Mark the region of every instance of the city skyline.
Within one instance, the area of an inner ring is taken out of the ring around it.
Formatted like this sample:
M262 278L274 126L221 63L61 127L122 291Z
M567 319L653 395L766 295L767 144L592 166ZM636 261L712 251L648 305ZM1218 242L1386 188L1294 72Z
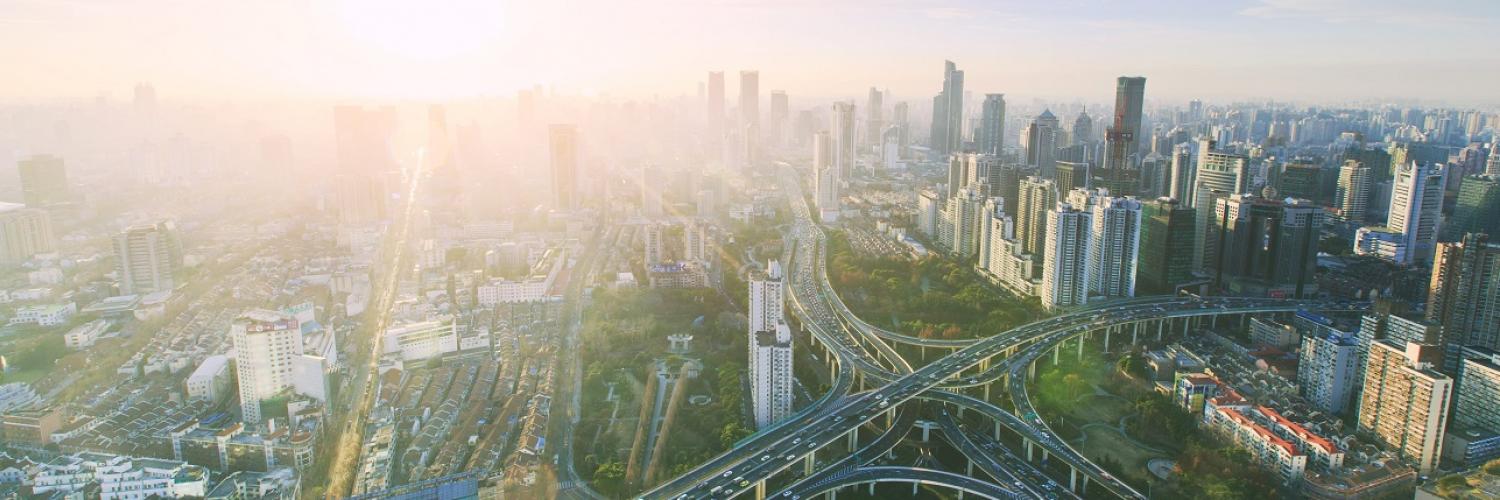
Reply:
M1471 0L1447 0L1417 5L1391 0L1378 2L1250 0L1199 5L1180 1L1120 4L1090 0L1054 5L952 1L877 4L719 1L706 3L667 2L630 6L585 2L549 6L461 2L430 9L397 0L300 5L289 1L243 6L180 5L160 13L151 1L57 3L23 0L0 8L0 58L22 68L0 94L2 101L117 96L136 82L152 82L166 98L211 99L227 96L316 99L453 99L507 95L540 83L582 95L604 94L640 98L693 94L705 68L728 71L760 70L763 88L790 90L792 99L858 98L872 84L891 90L889 101L922 101L938 90L929 82L935 56L957 61L967 73L967 90L980 99L987 92L1005 92L1016 102L1039 98L1109 102L1111 88L1102 82L1120 75L1150 75L1148 102L1267 100L1329 103L1418 96L1426 103L1493 105L1499 97L1484 83L1500 77L1500 58L1491 51L1455 51L1451 48L1493 45L1484 28L1500 19L1500 4ZM827 41L872 30L888 35L867 39L858 51L840 50ZM546 30L557 22L574 29ZM657 25L679 28L664 35Z

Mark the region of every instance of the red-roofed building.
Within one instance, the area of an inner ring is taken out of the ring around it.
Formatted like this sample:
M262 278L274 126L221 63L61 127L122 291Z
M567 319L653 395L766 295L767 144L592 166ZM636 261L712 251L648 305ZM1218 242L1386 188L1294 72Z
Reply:
M1310 456L1314 463L1330 469L1337 469L1343 467L1344 453L1337 444L1319 435L1313 433L1297 423L1289 420L1273 409L1263 406L1259 406L1254 410L1261 415L1268 426L1280 436L1295 443L1300 451Z
M1282 480L1284 484L1290 484L1300 479L1306 469L1307 457L1294 445L1234 408L1220 407L1213 414L1212 428L1217 429L1228 437L1237 445L1247 450L1256 461L1272 469Z

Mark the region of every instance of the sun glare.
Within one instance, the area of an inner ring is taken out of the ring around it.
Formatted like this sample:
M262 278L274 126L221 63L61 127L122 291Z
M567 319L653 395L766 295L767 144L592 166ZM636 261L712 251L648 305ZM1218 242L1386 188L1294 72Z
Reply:
M344 0L339 3L338 18L351 39L387 54L413 59L448 59L477 52L498 40L503 33L504 7L497 2L410 2L395 0Z

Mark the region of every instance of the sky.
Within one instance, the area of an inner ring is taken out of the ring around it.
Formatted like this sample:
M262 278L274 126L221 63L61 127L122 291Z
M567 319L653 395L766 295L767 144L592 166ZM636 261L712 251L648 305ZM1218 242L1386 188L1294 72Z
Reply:
M128 96L135 82L151 82L163 99L304 98L429 100L511 95L538 83L576 93L634 97L693 95L708 70L725 70L732 101L739 69L758 69L763 93L782 88L796 99L859 97L872 85L891 90L895 99L928 99L941 88L942 60L954 60L966 72L967 90L1026 98L1108 100L1116 75L1146 75L1148 101L1268 99L1301 102L1407 99L1432 104L1497 105L1500 96L1500 0L1065 0L915 1L857 0L438 1L374 0L2 0L0 14L0 99L6 102Z

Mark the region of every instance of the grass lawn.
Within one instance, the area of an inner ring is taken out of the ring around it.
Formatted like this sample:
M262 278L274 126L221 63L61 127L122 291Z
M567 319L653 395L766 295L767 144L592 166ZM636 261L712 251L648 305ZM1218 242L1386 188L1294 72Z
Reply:
M1142 482L1147 481L1150 473L1146 468L1146 463L1153 458L1171 458L1170 456L1159 454L1141 447L1122 436L1114 429L1091 425L1083 430L1085 437L1082 444L1074 443L1080 452L1096 463L1105 463L1112 462L1120 465L1119 470L1128 477L1128 480Z

